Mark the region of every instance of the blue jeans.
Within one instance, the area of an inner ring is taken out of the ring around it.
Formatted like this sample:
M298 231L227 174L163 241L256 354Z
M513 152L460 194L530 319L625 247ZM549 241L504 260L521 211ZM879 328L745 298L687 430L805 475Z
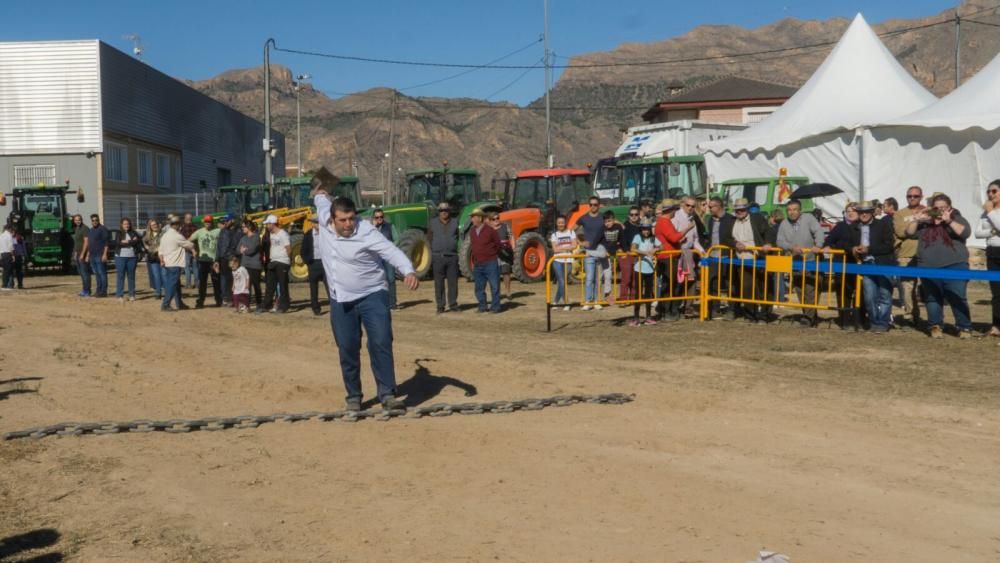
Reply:
M100 256L90 256L89 261L90 269L94 274L96 281L96 291L95 295L103 297L107 295L108 287L108 280L107 267L106 263L102 261Z
M390 307L394 307L397 305L396 292L396 274L394 266L390 263L386 261L382 262L384 268L388 289L388 298Z
M555 297L553 301L554 304L565 303L566 297L566 278L568 271L572 271L572 263L565 263L557 261L554 261L552 265L555 278L556 288Z
M888 329L891 321L892 295L893 284L891 278L886 276L862 276L863 295L867 314L872 328Z
M585 287L584 303L593 303L597 298L597 286L598 282L597 273L597 267L599 259L588 255L584 259Z
M130 299L135 297L135 275L138 258L134 257L125 257L115 256L116 278L116 297L122 298L124 294L126 276L128 283L128 291Z
M184 286L188 288L193 288L198 275L198 271L197 262L193 255L189 253L185 253L185 265L184 270L185 282Z
M943 306L946 301L950 305L955 321L956 327L960 330L971 330L970 308L966 296L967 280L938 280L926 278L921 278L921 283L925 289L927 298L926 306L929 323L931 327L943 327ZM944 268L959 270L969 270L968 264L955 264Z
M164 290L163 280L164 276L163 268L157 260L152 259L147 261L147 267L149 278L150 287L156 296L160 297Z
M500 282L499 265L495 260L491 260L484 263L477 263L474 267L474 273L475 294L478 304L479 311L486 311L487 307L485 291L485 287L488 281L490 286L491 294L491 304L490 309L495 312L500 312Z
M89 263L87 260L81 260L76 258L76 262L77 270L81 278L83 292L89 295L91 291L91 271Z
M347 400L362 399L360 351L361 347L362 325L367 336L369 357L377 386L377 395L380 401L395 395L396 389L392 343L393 339L387 291L381 290L351 302L330 301L330 312L331 326L338 349L343 380L347 394Z
M164 291L161 306L162 309L169 309L171 299L175 299L178 309L181 305L180 280L183 268L179 267L167 267L162 268L163 274L162 282Z

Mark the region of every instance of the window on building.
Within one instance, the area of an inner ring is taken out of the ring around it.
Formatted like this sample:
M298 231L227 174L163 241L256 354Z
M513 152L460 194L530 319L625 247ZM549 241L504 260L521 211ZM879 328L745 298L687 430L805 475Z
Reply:
M230 185L232 184L232 173L230 169L224 168L217 168L217 179L216 186L218 187Z
M139 150L138 153L138 183L141 185L146 185L151 186L153 183L153 153L149 151Z
M104 175L106 180L121 182L128 182L127 146L115 143L105 142L104 159Z
M56 170L54 165L48 164L43 165L14 165L14 187L20 187L35 186L41 183L48 185L53 185L56 181Z
M746 124L753 124L758 123L762 121L773 112L769 111L748 111L746 117Z
M160 188L168 188L170 185L170 158L168 155L158 154L156 156L156 186Z

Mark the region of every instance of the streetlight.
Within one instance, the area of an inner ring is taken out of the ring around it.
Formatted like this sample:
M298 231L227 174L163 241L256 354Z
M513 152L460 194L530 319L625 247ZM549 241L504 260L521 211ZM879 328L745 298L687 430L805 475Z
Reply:
M301 135L301 121L300 98L300 93L302 82L311 78L311 75L307 74L301 74L296 77L296 81L294 85L294 89L296 101L297 142L297 175L301 176L303 173L303 169L301 144L302 140Z

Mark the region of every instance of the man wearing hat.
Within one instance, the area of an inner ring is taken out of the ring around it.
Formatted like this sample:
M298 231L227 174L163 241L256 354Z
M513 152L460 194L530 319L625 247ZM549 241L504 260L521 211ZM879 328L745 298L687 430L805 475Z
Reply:
M853 233L851 252L858 261L864 264L887 266L896 266L896 261L894 253L895 239L891 218L875 219L876 207L873 201L862 201L856 205L859 220L851 225ZM891 320L892 296L892 282L889 277L878 275L865 275L862 277L863 297L872 333L884 333L888 331Z
M181 221L180 216L172 215L168 217L168 228L164 230L159 243L158 251L160 262L164 269L164 294L161 304L161 311L168 312L172 311L170 304L171 300L175 300L178 310L188 308L182 301L180 284L181 272L185 268L187 255L195 250L195 244L187 239L180 233Z
M500 298L500 275L498 259L501 242L498 231L484 222L485 214L481 209L477 208L471 214L471 225L469 233L475 288L475 294L478 304L478 313L488 312L499 313L501 309ZM486 301L485 286L489 282L491 293L491 301L489 306Z
M429 221L427 236L432 258L431 268L434 281L436 308L438 314L445 313L446 297L445 289L447 283L447 299L448 311L459 312L457 301L458 293L459 261L458 252L459 229L457 220L451 215L451 208L449 202L440 202L437 207L437 218Z
M266 275L266 286L263 306L263 310L275 313L284 313L288 311L290 304L289 270L291 263L291 241L289 235L280 226L276 215L270 214L264 219L264 226L268 230L270 243Z
M195 231L191 236L190 240L195 243L198 272L198 297L196 301L196 308L202 308L206 297L208 280L211 276L214 300L217 307L222 305L222 295L216 259L218 241L220 230L214 226L214 219L212 215L206 215L202 217L203 227Z
M674 219L680 207L680 202L671 198L666 198L657 206L660 210L660 215L656 222L654 232L655 236L665 251L680 250L682 242L688 234L696 225L692 222L687 222L684 230L678 230L675 225ZM684 290L683 284L677 283L678 266L680 261L677 256L671 256L660 259L659 266L663 271L659 278L659 285L657 297L674 297L682 294ZM657 307L662 320L671 321L676 321L680 319L681 301L670 300L664 303L659 303ZM671 292L671 283L673 288Z
M734 249L733 259L755 260L757 256L752 248L757 247L765 249L770 248L767 244L768 225L766 219L760 215L751 213L749 201L745 198L739 198L734 203L734 221L723 223L726 227L720 234L721 244ZM762 268L757 268L755 277L752 263L742 266L737 263L731 265L733 282L729 290L729 296L747 299L760 300L762 296L763 280L764 273ZM724 319L733 321L737 315L743 315L749 322L767 321L767 309L759 309L758 305L750 303L736 303L727 310Z
M238 245L242 234L234 225L234 219L232 215L227 214L220 219L220 226L216 254L215 269L219 274L223 306L230 305L233 283L233 271L228 266L231 258L240 256Z

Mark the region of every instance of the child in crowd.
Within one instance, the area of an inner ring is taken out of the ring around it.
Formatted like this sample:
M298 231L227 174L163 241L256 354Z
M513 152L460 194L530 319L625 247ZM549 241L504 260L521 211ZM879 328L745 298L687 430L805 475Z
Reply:
M637 273L640 299L649 300L653 298L655 285L654 276L656 253L662 248L662 244L653 234L653 224L645 219L640 225L640 230L631 243L631 251L638 254L639 258L634 267L635 272ZM629 322L629 326L638 326L644 322L640 320L640 303L635 303L633 319ZM651 317L651 301L646 301L645 306L645 325L653 325L657 322Z
M242 266L239 257L234 256L229 259L229 265L233 272L233 289L232 302L238 313L244 313L249 312L249 274L246 268Z

